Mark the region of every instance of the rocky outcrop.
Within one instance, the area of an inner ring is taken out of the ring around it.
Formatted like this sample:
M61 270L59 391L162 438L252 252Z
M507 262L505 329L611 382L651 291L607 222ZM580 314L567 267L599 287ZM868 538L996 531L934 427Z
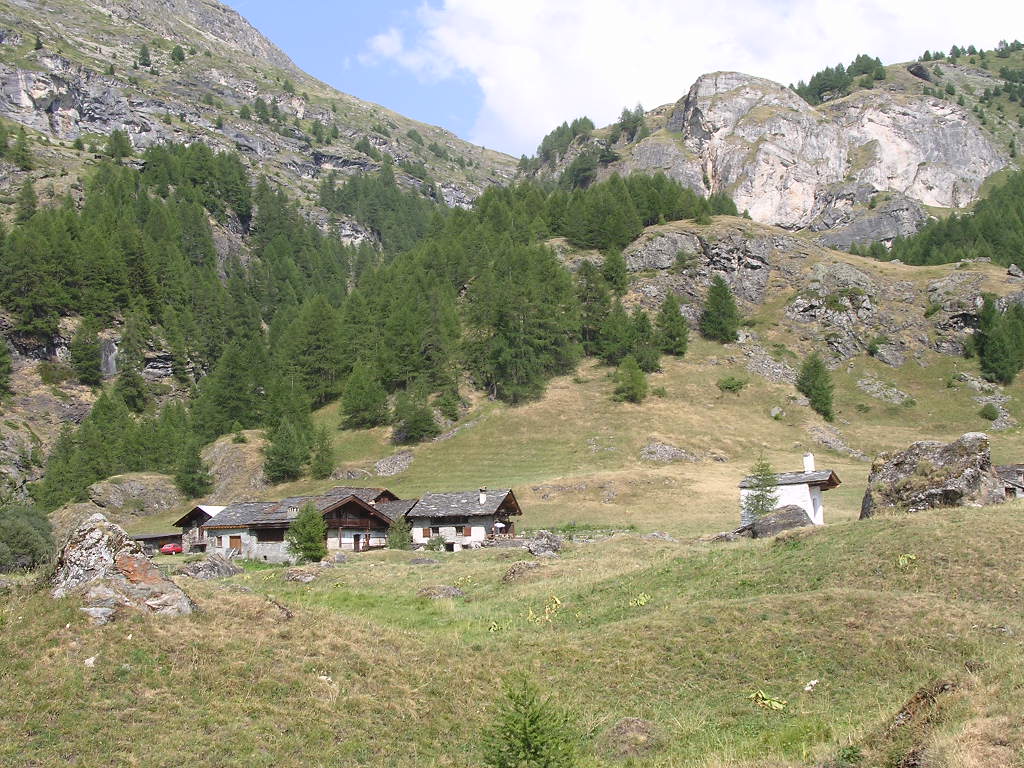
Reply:
M465 592L457 587L449 585L435 585L421 588L417 593L418 597L432 600L445 599L452 599L465 597Z
M267 483L263 473L264 449L266 441L261 431L252 430L243 432L244 442L236 442L233 435L221 437L203 449L202 458L208 465L215 484L208 497L212 503L224 504L253 498L254 494L267 488Z
M872 466L861 508L860 518L865 519L883 512L912 512L935 507L966 506L983 506L1004 501L1004 487L991 462L989 439L984 433L967 433L954 442L920 441L901 452L883 453L876 458Z
M103 624L113 620L121 613L128 611L178 616L193 613L195 604L176 584L164 577L144 553L139 543L131 539L121 527L108 521L102 514L96 514L87 519L73 532L59 555L52 583L52 596L59 599L69 596L80 597L83 603L82 609L95 623Z
M541 564L535 561L518 561L511 565L502 576L502 582L506 583L510 583L522 580L531 572L539 568Z
M413 462L414 458L413 452L408 450L404 450L378 461L374 466L374 470L376 475L384 477L396 476L409 468Z
M751 523L737 530L736 533L740 535L748 535L756 539L773 537L784 531L814 525L807 513L802 507L794 505L787 505L757 518Z
M1009 161L968 110L949 101L908 92L897 87L866 89L813 108L783 84L735 72L718 72L701 76L682 99L669 109L664 131L626 149L623 159L604 170L603 174L662 171L698 192L726 192L757 221L793 228L839 229L827 242L846 247L853 241L885 240L917 230L925 219L920 206L963 207L976 199L982 182ZM872 210L867 204L877 193L892 193L890 198Z
M184 495L178 490L172 477L155 473L132 473L111 477L90 486L87 491L90 501L106 514L114 513L147 516L165 513L183 505L186 501Z
M201 560L186 564L177 571L178 574L201 580L211 580L230 577L242 573L242 568L224 556L217 553L211 553Z
M534 534L532 538L527 541L525 546L528 551L535 556L544 557L557 557L564 543L564 538L545 530L541 530Z

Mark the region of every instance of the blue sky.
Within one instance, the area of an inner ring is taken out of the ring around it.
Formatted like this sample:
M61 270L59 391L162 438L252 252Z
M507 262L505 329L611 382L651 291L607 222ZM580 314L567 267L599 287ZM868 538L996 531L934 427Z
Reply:
M532 153L542 136L562 121L586 114L600 126L614 121L623 107L641 103L648 109L680 99L701 73L734 69L789 84L837 62L849 63L860 52L880 57L885 64L913 60L926 49L948 49L954 44L991 48L1003 37L1024 37L1024 2L975 0L966 14L961 0L741 0L710 4L703 0L380 0L376 2L293 0L226 0L311 74L345 92L385 106L414 119L443 126L470 141L515 155Z
M418 28L415 11L422 4L416 0L379 0L375 2L326 2L314 0L225 0L291 57L299 67L321 80L358 98L380 104L414 119L444 127L464 137L469 135L483 102L483 94L470 72L462 71L443 79L424 79L392 59L381 58L367 59L368 41L391 28L406 29L411 33Z

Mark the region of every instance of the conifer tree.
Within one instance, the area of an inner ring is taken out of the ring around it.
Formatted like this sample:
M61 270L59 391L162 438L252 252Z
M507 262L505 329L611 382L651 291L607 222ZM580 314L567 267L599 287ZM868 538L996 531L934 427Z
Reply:
M85 318L72 338L69 348L71 364L80 383L90 386L96 386L100 384L102 379L101 366L101 345L97 334L99 324L95 319Z
M37 210L38 201L31 178L26 178L21 187L17 199L15 215L15 221L19 223L25 223L34 216Z
M640 403L647 397L648 387L646 376L636 360L632 355L627 355L618 366L614 376L615 384L613 399L617 401L627 401L635 403Z
M296 518L289 527L285 535L290 551L296 555L297 559L307 562L318 562L327 556L326 540L327 532L327 526L322 514L312 502L308 502L300 509Z
M482 735L483 764L491 768L574 768L577 764L579 735L568 713L560 708L549 698L544 698L536 686L524 675L516 675L505 680L503 684L504 693L502 702L496 706L491 719L492 724Z
M681 306L678 298L675 293L669 290L661 306L655 322L660 348L663 353L677 357L683 357L686 353L688 347L689 331L689 324L681 312Z
M271 483L276 484L296 480L301 476L303 467L309 456L309 444L291 419L284 418L271 433L268 444L265 449L264 474Z
M152 62L148 45L142 44L140 48L138 59L139 65L143 67L151 67Z
M599 355L601 327L611 308L611 299L607 285L599 271L591 261L584 261L576 275L576 291L581 310L581 339L585 355Z
M716 274L713 279L709 289L704 309L700 319L700 330L705 337L724 343L729 343L737 340L740 318L739 309L728 285L722 277Z
M331 476L334 469L334 451L330 436L326 428L322 426L315 431L310 464L310 474L317 479L325 479Z
M171 60L176 63L180 63L184 62L185 58L185 53L180 45L175 45L171 53Z
M752 483L744 497L741 512L741 524L746 525L755 521L758 517L771 513L776 509L779 497L778 478L773 468L762 454L752 467L750 478Z
M13 364L11 355L6 342L1 336L0 339L0 400L6 395L14 394L11 385L11 376L13 372Z
M20 126L17 135L14 147L11 151L10 156L11 161L22 171L27 171L32 169L33 165L32 157L29 147L29 140L26 132L24 126Z
M440 432L440 428L436 421L434 414L421 387L415 386L410 390L401 393L396 397L395 414L395 423L393 435L394 442L400 444L414 444L437 436Z
M123 158L130 157L133 153L132 145L127 133L122 130L114 130L108 138L105 151L108 156L119 163Z
M197 440L191 439L183 445L175 473L175 483L179 490L188 498L196 498L206 495L213 488L213 479L206 464L201 457L200 446Z
M622 252L617 249L612 249L605 254L602 266L602 275L606 283L614 295L621 298L627 292L629 285L627 266Z
M809 399L811 408L828 421L832 421L834 417L833 408L833 386L830 374L819 354L815 351L806 358L799 373L796 384L797 389Z
M149 394L144 380L134 365L129 363L119 373L115 389L130 410L137 414L143 413L148 405L149 401Z
M387 423L389 416L387 398L387 394L377 378L373 366L360 360L355 366L345 385L342 401L343 427L357 429L370 428Z
M653 327L647 314L639 307L635 307L631 317L631 332L630 351L632 356L642 371L648 373L660 370L660 350Z
M1020 369L1020 363L1017 350L1007 324L1001 320L996 322L988 333L980 361L982 373L987 380L1006 385L1011 383Z
M620 301L616 300L602 324L599 339L599 355L604 362L613 365L618 365L630 352L632 348L632 325L628 316Z
M400 515L393 521L388 528L387 535L387 545L388 549L405 550L411 549L413 543L412 538L410 520L404 515Z

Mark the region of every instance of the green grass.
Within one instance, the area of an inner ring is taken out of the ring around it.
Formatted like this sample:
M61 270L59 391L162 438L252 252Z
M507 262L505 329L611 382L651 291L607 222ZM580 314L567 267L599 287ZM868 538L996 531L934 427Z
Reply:
M982 510L940 510L907 517L843 523L775 541L712 545L686 540L675 544L623 534L570 548L517 582L500 579L519 552L493 551L436 554L438 565L411 565L412 552L376 552L354 557L305 586L282 580L280 568L251 569L223 584L180 580L203 610L191 619L136 618L98 629L87 624L73 602L24 592L0 602L0 628L7 650L0 658L0 764L178 766L185 732L189 763L201 766L337 765L372 766L479 766L478 735L498 697L498 681L509 670L524 670L573 714L584 732L583 766L619 766L606 737L612 725L625 716L647 718L661 737L659 747L634 761L635 766L816 766L850 745L862 751L865 765L897 765L914 749L924 750L928 766L1023 765L1024 729L1017 713L1024 684L1024 621L1019 592L1024 570L1017 543L1024 534L1024 504ZM941 679L958 687L901 731L887 728L913 693ZM432 584L457 584L467 593L463 599L426 601L416 591ZM757 690L788 702L782 711L760 710L748 697ZM267 596L295 611L287 621ZM996 754L1004 762L976 762Z

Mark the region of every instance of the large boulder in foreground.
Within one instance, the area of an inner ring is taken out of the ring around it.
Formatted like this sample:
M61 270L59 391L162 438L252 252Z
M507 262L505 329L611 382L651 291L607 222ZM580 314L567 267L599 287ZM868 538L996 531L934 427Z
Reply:
M862 503L860 519L887 512L912 512L935 507L962 506L981 506L999 503L1005 500L1004 486L992 465L988 436L983 433L968 433L953 442L923 441L914 443L904 451L879 454L873 463Z
M140 544L129 537L121 527L109 521L101 514L93 514L73 531L59 556L53 580L52 597L57 598L73 595L81 596L84 604L81 610L99 624L108 623L125 610L168 615L187 615L195 610L195 604L175 583L164 577L144 553Z

